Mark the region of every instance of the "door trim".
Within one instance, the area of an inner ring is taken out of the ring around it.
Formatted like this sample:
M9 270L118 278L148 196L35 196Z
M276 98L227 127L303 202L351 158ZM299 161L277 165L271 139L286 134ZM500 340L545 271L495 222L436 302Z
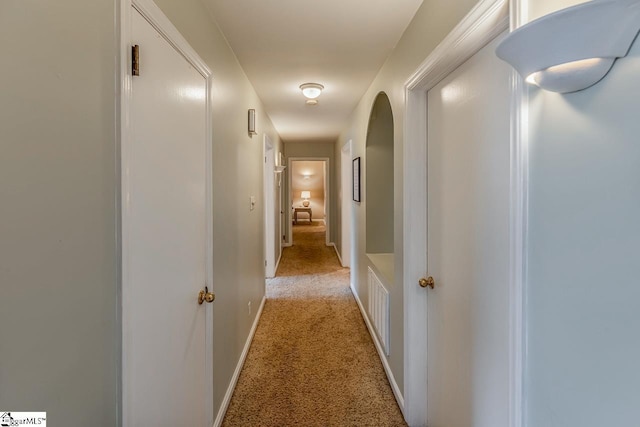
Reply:
M131 64L131 36L132 8L136 9L165 39L178 52L206 79L206 88L206 225L207 242L206 253L206 275L207 285L213 290L213 222L212 175L213 138L212 115L212 71L152 0L120 0L119 5L120 46L119 69L119 101L117 115L119 119L120 165L120 198L119 202L120 220L120 250L121 254L120 275L120 291L121 359L118 407L121 425L126 427L131 425L126 410L131 401L126 384L128 366L127 343L130 338L129 315L136 307L127 299L132 285L129 275L129 237L130 233L129 214L129 191L130 185L129 170L131 163L131 117L132 85ZM213 424L213 313L210 305L206 304L205 349L205 375L207 379L206 400L211 403L205 406L207 425Z
M286 210L287 228L287 239L286 246L293 246L292 225L292 215L291 211L292 201L292 163L295 161L319 161L324 162L325 166L324 172L325 198L325 224L326 228L325 235L325 242L326 246L331 246L330 237L330 225L332 222L330 200L331 196L330 183L330 158L326 157L289 157L287 161L288 177L288 186Z
M263 168L263 206L264 236L265 252L264 256L265 260L265 278L271 278L275 276L276 266L276 253L275 246L278 241L276 236L274 211L275 211L275 186L274 165L275 161L274 150L274 145L266 132L263 136L263 155L264 159Z
M352 150L353 142L350 138L341 148L341 204L341 253L342 251L341 263L343 267L351 267L352 261L351 247L353 246L352 237L352 217L353 213L352 204L352 188L351 184ZM349 283L353 283L352 278Z
M426 426L428 413L427 390L427 293L418 286L418 279L427 274L427 200L405 195L427 194L427 92L496 37L509 28L511 7L511 28L519 23L523 13L518 0L481 0L421 64L405 84L405 139L403 151L404 190L403 222L404 332L404 384L405 419L409 425ZM526 90L522 79L513 71L511 81L512 101L511 118L510 235L510 329L509 381L510 385L509 426L519 427L523 425L524 392L523 388L526 326L524 308L524 295L526 271L528 156L526 120L527 112Z

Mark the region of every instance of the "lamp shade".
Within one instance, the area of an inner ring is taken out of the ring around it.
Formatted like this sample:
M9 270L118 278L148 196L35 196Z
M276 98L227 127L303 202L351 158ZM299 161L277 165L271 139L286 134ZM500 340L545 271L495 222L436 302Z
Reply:
M305 199L309 199L311 197L310 195L310 191L302 191L301 194L301 198Z
M640 0L599 0L581 4L555 12L533 21L515 30L506 37L496 49L497 56L512 65L527 82L536 84L546 90L563 93L578 91L594 85L608 73L617 58L626 56L640 28Z

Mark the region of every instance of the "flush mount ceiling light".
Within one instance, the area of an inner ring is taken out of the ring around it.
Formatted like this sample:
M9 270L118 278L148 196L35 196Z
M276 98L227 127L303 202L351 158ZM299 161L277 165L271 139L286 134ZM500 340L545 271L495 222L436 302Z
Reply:
M316 83L306 83L299 86L304 96L310 100L314 100L319 97L324 87L323 85ZM315 105L314 103L309 105Z
M588 88L602 79L612 67L617 58L626 56L640 29L640 0L599 0L585 3L555 12L533 21L515 30L506 37L496 49L497 56L512 65L527 82L553 92L568 93Z

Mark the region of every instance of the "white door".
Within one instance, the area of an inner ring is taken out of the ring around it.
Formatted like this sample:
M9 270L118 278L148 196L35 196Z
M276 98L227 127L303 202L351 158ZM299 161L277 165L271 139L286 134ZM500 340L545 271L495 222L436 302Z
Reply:
M351 139L342 147L341 154L341 255L343 267L349 267L351 263L351 218L352 196L352 158Z
M507 427L509 401L509 226L510 138L510 72L508 65L495 58L495 41L480 51L428 92L428 240L427 244L428 272L435 280L435 288L428 291L427 363L428 367L427 415L429 427Z
M198 292L205 287L208 278L207 257L208 250L207 187L208 160L207 139L207 79L134 8L131 18L131 44L140 46L140 76L132 77L132 92L130 106L130 138L123 150L123 325L123 412L125 426L211 426L207 405L211 406L208 379L210 369L206 362L206 333L205 318L211 304L198 305Z
M275 199L275 178L274 174L275 166L275 159L273 145L266 133L263 140L264 147L264 157L263 180L264 189L263 190L264 205L265 243L265 276L268 278L274 277L276 260L275 258L276 246L278 242L276 234Z

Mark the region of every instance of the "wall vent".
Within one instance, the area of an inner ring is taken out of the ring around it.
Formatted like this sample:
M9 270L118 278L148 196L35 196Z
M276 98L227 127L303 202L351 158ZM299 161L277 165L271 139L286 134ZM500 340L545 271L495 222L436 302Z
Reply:
M368 310L371 322L373 323L374 328L386 355L389 356L389 293L373 270L369 266L368 271Z

